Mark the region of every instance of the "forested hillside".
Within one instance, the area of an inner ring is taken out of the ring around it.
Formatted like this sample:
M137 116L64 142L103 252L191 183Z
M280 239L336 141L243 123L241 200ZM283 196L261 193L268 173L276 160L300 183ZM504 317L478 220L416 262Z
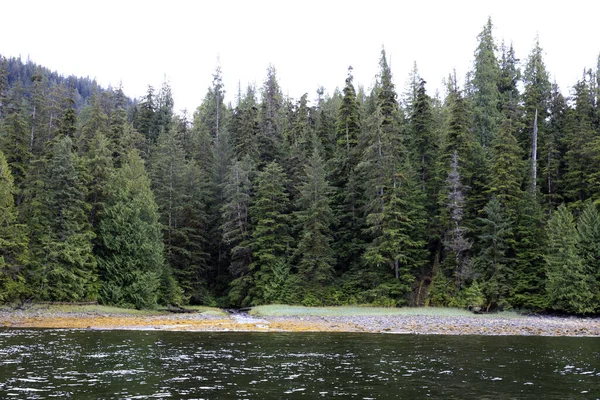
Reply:
M93 300L127 307L151 308L160 303L244 306L271 303L334 305L344 304L474 306L490 309L546 310L582 314L600 312L600 81L600 56L595 67L583 66L581 79L562 92L551 80L539 42L520 60L513 45L494 41L490 19L480 32L470 72L464 81L449 70L444 95L431 95L416 66L403 85L393 76L384 49L381 54L376 82L369 90L354 84L351 68L340 72L340 89L328 96L322 89L297 99L285 97L271 65L261 87L226 88L237 92L233 104L226 104L220 68L194 115L174 114L172 94L168 82L132 104L120 88L105 89L62 78L41 67L15 73L16 60L0 59L0 302L36 300L67 301Z

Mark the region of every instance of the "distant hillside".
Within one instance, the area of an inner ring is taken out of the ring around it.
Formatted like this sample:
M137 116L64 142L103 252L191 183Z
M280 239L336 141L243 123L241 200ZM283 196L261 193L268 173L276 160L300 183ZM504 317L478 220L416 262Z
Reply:
M20 57L18 58L13 57L9 58L0 55L0 63L5 59L6 64L8 88L12 88L20 81L26 93L30 92L27 88L32 87L34 74L38 73L47 79L48 87L65 85L67 87L73 87L74 91L74 97L76 109L80 109L86 104L86 100L92 95L94 88L101 92L108 89L100 87L95 80L88 77L78 77L73 75L65 76L56 71L52 71L48 68L37 64L28 59L24 62ZM130 105L132 99L127 99Z

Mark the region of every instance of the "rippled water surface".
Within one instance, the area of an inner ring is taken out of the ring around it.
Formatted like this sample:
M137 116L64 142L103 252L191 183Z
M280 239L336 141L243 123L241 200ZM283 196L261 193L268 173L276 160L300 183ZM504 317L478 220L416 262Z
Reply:
M148 331L28 330L0 329L0 398L24 399L68 398L81 399L187 398L192 399L277 399L354 398L358 399L423 398L557 398L600 398L600 338L504 337L305 333L193 333Z

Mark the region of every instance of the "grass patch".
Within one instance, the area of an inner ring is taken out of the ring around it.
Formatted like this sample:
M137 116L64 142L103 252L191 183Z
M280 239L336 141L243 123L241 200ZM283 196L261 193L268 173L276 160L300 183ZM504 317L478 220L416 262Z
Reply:
M172 313L167 311L164 307L154 310L142 310L123 308L119 307L95 304L86 305L58 304L38 304L34 303L25 309L25 313L46 313L51 314L55 313L108 315L125 316L147 316L172 315ZM225 316L228 314L220 309L212 307L200 306L186 306L185 308L200 313L211 315Z
M229 314L228 313L218 308L205 306L195 305L187 305L189 306L184 306L185 309L192 310L196 311L196 312L208 315L226 316Z
M249 313L252 315L266 317L271 316L295 316L299 317L304 316L366 316L421 316L454 317L464 316L471 317L480 317L485 318L490 316L508 318L514 318L521 317L515 312L505 312L493 314L474 314L468 310L456 308L422 307L387 308L379 307L357 306L323 307L312 307L279 305L266 305L254 307Z
M158 315L164 313L157 310L141 310L124 308L113 306L109 306L96 304L92 305L47 304L34 304L26 308L26 312L36 312L59 313L77 313L98 314L133 315L137 316L152 315Z

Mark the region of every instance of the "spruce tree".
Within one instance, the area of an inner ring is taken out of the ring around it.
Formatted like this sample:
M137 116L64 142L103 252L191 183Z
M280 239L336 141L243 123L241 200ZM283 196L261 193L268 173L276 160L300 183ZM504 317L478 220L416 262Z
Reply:
M567 103L556 84L552 84L549 119L545 147L545 159L542 164L540 172L543 179L540 189L546 196L546 201L548 210L554 210L564 199L564 184L563 179L565 172L564 158L566 151L566 140L567 127L570 125L568 121L569 117Z
M163 235L166 262L174 277L180 284L186 295L194 302L201 302L202 292L205 288L207 273L207 256L205 252L207 236L205 199L202 192L205 177L194 161L185 159L185 152L182 147L180 135L176 123L172 122L168 130L161 129L156 147L151 156L150 173L152 184L152 188L158 208Z
M251 236L251 224L249 211L252 192L252 180L255 174L253 161L248 154L241 160L237 160L231 166L223 190L226 201L221 210L223 224L221 226L223 240L230 248L230 260L229 271L232 278L231 285L228 296L233 305L248 304L248 291L252 284L252 277L250 273L250 265L253 259L250 240Z
M135 118L133 120L133 125L135 129L143 135L147 144L152 144L156 142L159 133L155 124L156 120L155 116L156 110L156 103L155 105L156 98L153 87L149 85L145 96L140 101L136 108Z
M149 180L142 160L136 151L130 151L122 166L115 173L108 182L110 194L100 226L100 244L98 254L98 260L101 282L99 299L102 303L139 308L152 308L156 306L164 267L163 245L157 205L151 190Z
M475 52L475 59L470 83L472 92L471 96L473 104L473 118L474 124L473 128L480 143L483 147L489 146L494 139L501 120L499 83L501 75L500 67L496 55L497 48L492 35L492 31L493 25L490 17L478 37L479 44Z
M545 226L548 217L544 214L538 195L537 197L531 189L522 191L516 207L517 211L514 227L514 240L513 247L515 254L515 271L510 303L516 308L539 312L547 307L546 284L546 269L545 260L547 237Z
M30 128L25 116L24 101L22 97L22 88L19 82L12 90L9 95L4 108L4 116L0 124L0 149L4 153L12 174L17 192L17 206L21 203L22 197L21 193L28 170L31 157L32 156L29 147L29 132Z
M592 304L594 305L594 312L600 311L600 215L595 204L587 200L577 222L577 230L578 238L577 245L578 253L582 260L585 276L585 280L589 286L593 296Z
M234 111L231 132L231 144L238 159L242 159L246 156L250 156L254 162L258 162L259 158L259 148L258 137L260 136L259 113L258 104L256 99L255 88L249 85L245 94L239 101Z
M330 161L332 173L331 183L335 188L333 195L332 205L337 222L333 247L339 262L338 269L345 272L360 259L360 255L364 249L364 245L360 229L364 224L360 209L362 193L356 172L356 168L359 161L360 149L358 142L361 134L360 119L360 111L355 90L353 83L352 68L349 67L342 96L340 100L335 123L335 138L332 157Z
M546 257L547 279L547 293L550 307L559 311L582 314L593 312L594 308L592 303L593 295L590 289L583 261L577 250L577 229L572 215L565 205L561 204L548 223L548 244Z
M413 279L411 269L420 266L424 259L424 250L422 209L416 197L419 189L414 183L414 175L403 139L401 123L402 118L396 99L396 94L385 52L382 50L380 61L380 72L378 84L374 91L375 112L368 128L370 132L368 144L363 160L359 166L363 173L367 200L366 230L371 238L364 255L366 266L372 270L373 284L380 287L382 293L401 304L405 295L410 292ZM377 283L387 280L391 283L384 285ZM391 270L391 274L384 271Z
M468 229L464 226L465 203L465 193L466 189L462 182L459 165L458 150L453 153L450 167L450 171L446 180L447 189L446 202L446 206L449 217L449 225L446 231L444 239L444 243L449 253L446 259L446 268L452 269L451 275L455 281L455 291L460 290L466 277L469 275L469 266L470 262L468 252L471 248L473 242L467 237Z
M259 122L260 126L259 135L257 138L260 154L260 161L265 164L273 160L279 154L282 138L282 121L283 97L277 78L275 67L271 65L267 70L267 76L264 82L262 92L262 96L259 109Z
M43 188L37 195L41 197L34 203L39 209L35 214L39 215L40 230L32 231L31 248L34 277L40 298L55 301L71 301L92 300L98 296L96 260L92 253L92 241L95 237L89 222L89 205L85 202L86 192L83 179L86 171L74 150L71 138L60 136L55 139L52 149L52 155L43 174Z
M26 252L28 244L26 233L26 226L18 223L17 216L17 210L15 206L15 190L11 173L3 153L0 150L0 303L17 301L22 299L27 295L27 291L25 283L26 275L25 267L27 263Z
M600 161L599 163L600 149L598 136L594 129L592 120L593 106L589 100L589 82L584 78L574 86L575 96L575 107L571 114L571 124L567 130L566 145L566 153L564 158L565 166L565 172L563 181L566 199L572 209L582 210L584 200L600 193L600 184L598 184Z
M548 73L543 58L543 52L540 46L538 37L528 57L523 75L524 92L522 97L524 105L523 120L523 128L518 138L519 143L522 148L526 150L529 159L532 163L536 162L540 166L539 170L543 170L547 159L546 151L548 147L546 130L547 132L546 122L548 115L548 110L551 93L551 86ZM529 180L531 186L535 188L540 187L540 175L538 172L535 181ZM537 132L537 142L536 146L538 154L533 154L534 148L534 128Z
M156 105L155 112L153 116L156 133L156 141L158 140L158 136L163 132L169 130L173 119L173 112L174 102L170 85L168 81L165 77L161 87L155 99Z
M184 165L181 178L181 193L178 218L171 231L170 244L171 249L167 261L173 271L174 276L190 301L196 303L213 303L207 298L210 294L209 269L210 257L208 250L210 230L207 213L207 188L209 179L203 174L197 163L193 160L189 160Z
M487 309L504 308L509 306L508 300L513 282L513 260L510 253L510 246L512 239L512 223L498 198L493 197L483 209L484 217L479 218L479 243L480 251L473 261L475 271L481 274L482 290L486 297Z
M416 98L413 106L414 110L410 120L411 149L415 157L414 163L419 167L417 169L420 182L423 192L427 193L429 198L433 197L436 189L430 184L432 179L435 181L435 166L439 152L440 140L437 135L432 104L432 99L427 95L425 87L426 82L422 79L417 87Z
M257 177L255 196L249 210L252 224L254 228L251 240L251 245L253 261L250 267L253 277L254 284L250 294L251 304L269 303L283 300L283 287L272 285L277 274L285 266L292 247L290 232L289 196L286 190L287 178L282 168L277 162L273 161L265 166L264 170L259 173Z
M502 52L500 62L500 74L498 84L498 89L500 97L500 110L505 116L510 113L517 111L517 105L519 104L520 96L518 86L521 79L521 72L518 66L519 61L516 57L512 42L508 48L503 42L502 47Z
M331 229L335 222L333 212L330 206L330 196L332 192L332 188L327 180L326 165L316 146L304 169L304 174L299 189L300 196L297 201L298 210L296 214L298 222L302 228L299 236L296 253L298 259L297 268L299 277L305 286L315 288L322 287L330 283L333 277L333 268L335 260L331 245L333 236Z
M355 89L353 83L352 67L348 67L348 75L345 82L342 99L338 113L338 117L336 123L336 142L337 146L344 155L343 159L351 162L352 158L351 151L357 144L360 131L359 116L359 111Z
M93 228L97 229L99 222L102 218L103 212L108 195L107 188L107 182L113 171L113 160L111 156L110 145L108 140L101 131L97 131L92 140L89 147L88 152L84 155L83 160L86 165L88 174L88 193L87 200L91 207L89 220Z
M517 204L516 203L521 194L521 186L523 179L522 175L523 171L522 152L518 144L515 136L517 124L512 118L504 118L497 135L493 142L491 170L495 172L490 176L490 184L487 193L496 198L499 203L506 208L509 215L515 216Z

